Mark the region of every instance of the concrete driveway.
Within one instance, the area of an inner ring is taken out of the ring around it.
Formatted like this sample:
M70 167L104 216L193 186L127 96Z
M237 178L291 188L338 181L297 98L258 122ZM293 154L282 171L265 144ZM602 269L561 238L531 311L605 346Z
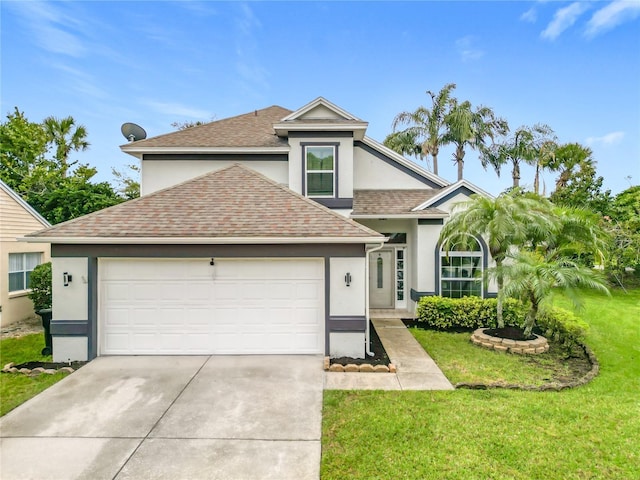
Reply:
M4 480L21 479L198 479L318 479L321 450L321 417L323 382L322 356L250 356L130 357L100 357L0 419L0 477Z

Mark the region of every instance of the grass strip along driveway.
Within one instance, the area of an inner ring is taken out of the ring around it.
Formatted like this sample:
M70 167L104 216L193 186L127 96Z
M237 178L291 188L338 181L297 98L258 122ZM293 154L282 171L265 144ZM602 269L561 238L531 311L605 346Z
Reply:
M640 478L640 289L628 293L614 292L612 298L595 295L586 295L584 309L577 313L591 326L586 340L600 362L600 375L587 385L559 392L538 392L496 389L492 390L464 390L430 392L324 391L322 479L549 479L627 479Z
M8 412L32 397L59 381L66 376L66 371L51 375L43 374L36 376L30 376L19 374L0 373L0 417ZM0 369L10 361L17 365L29 361L52 362L52 356L42 356L40 353L44 345L43 333L38 334L32 334L17 338L8 338L0 341Z

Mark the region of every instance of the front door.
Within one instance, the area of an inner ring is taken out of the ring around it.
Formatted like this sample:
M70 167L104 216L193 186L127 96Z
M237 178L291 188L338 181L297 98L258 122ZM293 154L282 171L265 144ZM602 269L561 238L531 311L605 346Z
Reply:
M373 308L394 308L393 294L394 290L393 261L393 252L389 250L383 250L370 253L369 264L369 280L370 306Z

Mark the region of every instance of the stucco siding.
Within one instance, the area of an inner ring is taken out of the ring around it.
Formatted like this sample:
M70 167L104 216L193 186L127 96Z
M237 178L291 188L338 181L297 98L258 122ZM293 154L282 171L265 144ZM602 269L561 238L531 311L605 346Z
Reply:
M407 174L399 169L366 151L362 148L354 148L353 171L353 188L357 190L372 189L380 189L384 190L393 189L411 189L430 188L421 181Z
M254 160L241 161L233 160L143 160L141 175L141 194L145 195L161 189L169 187L212 171L223 169L237 163L241 164L281 184L287 185L289 181L288 162L284 161Z

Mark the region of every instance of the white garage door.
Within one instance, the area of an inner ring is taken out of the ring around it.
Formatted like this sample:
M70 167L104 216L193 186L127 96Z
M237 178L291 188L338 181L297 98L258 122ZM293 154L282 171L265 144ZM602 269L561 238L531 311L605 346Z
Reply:
M213 267L207 259L101 259L99 263L99 322L100 354L324 354L324 265L322 259L215 259Z

